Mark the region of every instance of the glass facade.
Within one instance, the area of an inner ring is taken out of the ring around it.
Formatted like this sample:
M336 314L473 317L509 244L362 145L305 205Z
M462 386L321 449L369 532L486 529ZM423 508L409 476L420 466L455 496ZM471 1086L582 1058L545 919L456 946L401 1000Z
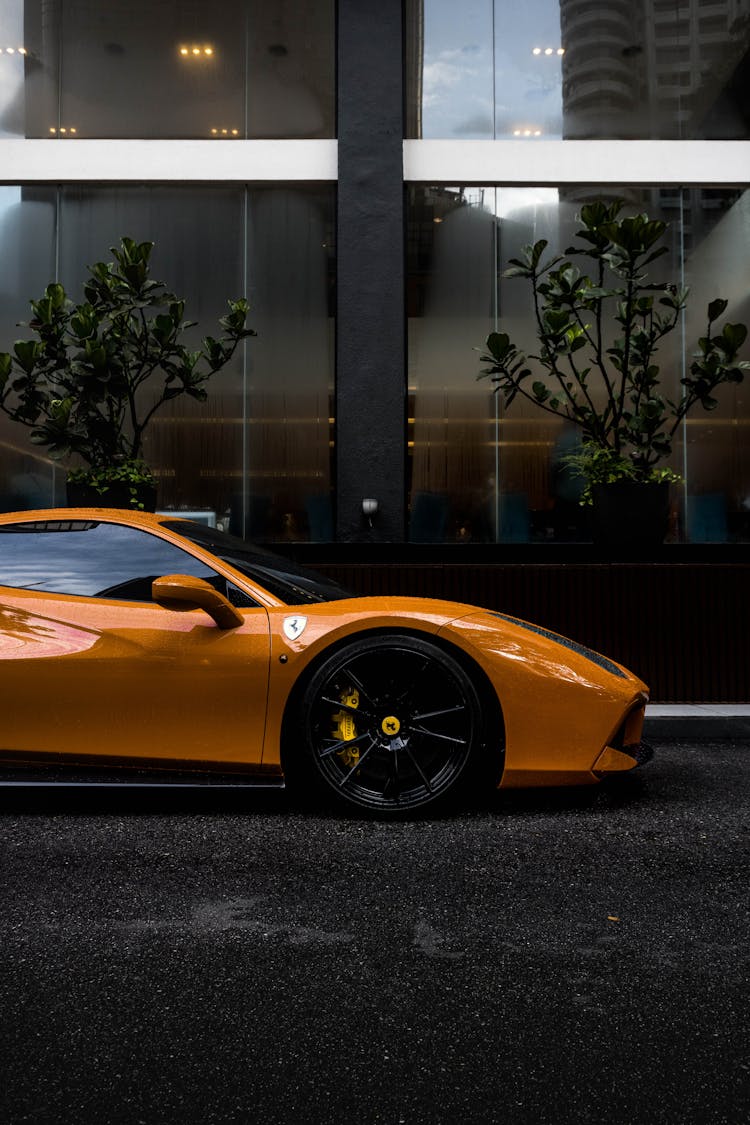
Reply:
M706 301L725 296L729 320L750 322L747 250L750 233L750 176L721 176L715 150L743 152L750 137L750 0L506 0L387 0L391 20L357 0L203 1L0 0L0 146L17 159L22 148L50 167L0 187L0 351L25 334L17 326L50 280L59 280L79 300L88 265L104 258L123 235L154 241L153 272L186 300L194 340L215 331L228 299L247 294L256 333L209 385L208 403L179 398L154 417L144 452L158 479L160 509L195 512L237 534L275 542L398 539L426 543L586 541L588 525L560 459L575 438L553 419L517 400L507 412L485 382L477 382L478 349L496 326L533 345L531 303L522 283L503 279L503 269L522 245L542 237L564 248L576 228L576 213L587 199L616 197L669 223L669 277L692 288L688 314L660 356L674 392L702 332ZM673 489L671 540L676 543L750 540L750 385L722 388L716 412L695 412L679 433L672 464L685 483ZM386 261L377 243L401 246L404 183L397 158L393 182L373 190L368 163L380 164L386 132L399 143L402 100L406 151L450 150L448 171L406 178L406 301L394 276L390 311L364 285L348 305L337 301L338 276L354 259ZM65 502L65 472L28 440L28 430L0 415L0 508L8 510ZM403 85L356 67L375 18L404 57ZM603 152L622 140L615 187L593 184L597 170L557 169L555 153ZM672 187L660 144L697 153L699 173ZM352 144L343 112L336 146L337 104L348 107L346 82L366 94L358 144ZM466 173L465 152L478 147L495 162L486 182ZM179 158L179 173L166 183L148 162L164 152ZM292 171L267 173L262 163L280 147L294 154ZM383 397L359 406L357 372L366 359L377 375L360 386ZM339 171L323 172L303 154L338 149ZM386 131L366 97L398 106ZM634 173L623 150L648 154L648 178ZM380 499L382 523L362 517L363 497ZM71 144L86 140L81 170L66 163ZM378 352L377 339L393 344L393 364ZM112 161L137 151L132 173ZM359 325L375 329L357 354ZM257 142L216 150L217 140ZM346 64L337 91L336 51ZM485 146L420 142L487 141ZM343 428L336 441L336 394ZM401 487L405 447L408 483Z
M0 136L70 140L85 138L183 138L228 140L244 138L322 138L335 136L334 2L266 4L261 0L228 0L220 5L201 0L112 0L104 5L90 0L2 0L4 42L0 54Z
M527 0L522 6L505 0L467 0L459 6L448 0L407 0L407 135L415 138L534 139L747 139L750 134L750 106L746 95L750 80L750 2L746 0Z
M411 187L409 195L409 363L411 484L410 539L425 542L510 542L587 540L586 512L578 503L582 484L560 462L578 440L576 430L518 397L507 411L486 380L476 382L481 365L477 351L491 330L505 331L530 356L537 350L533 305L527 281L502 276L503 270L525 245L547 238L551 252L571 246L579 223L576 216L583 202L601 197L601 189ZM705 330L707 304L715 296L728 299L727 318L733 322L750 320L750 293L746 264L747 231L750 227L750 191L701 189L673 190L623 188L628 209L668 221L668 254L653 267L654 279L690 287L689 304L678 329L662 343L659 354L666 397L678 397L681 377ZM750 392L746 385L721 387L716 411L695 410L678 433L671 464L685 482L673 492L671 541L750 541Z

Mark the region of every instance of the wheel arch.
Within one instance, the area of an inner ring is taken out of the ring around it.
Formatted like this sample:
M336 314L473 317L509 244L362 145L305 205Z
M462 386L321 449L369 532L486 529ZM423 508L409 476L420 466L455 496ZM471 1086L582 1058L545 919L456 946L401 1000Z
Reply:
M380 626L338 638L315 654L299 676L286 700L281 725L280 752L282 768L286 775L286 761L291 751L291 733L296 713L308 684L321 666L332 656L353 642L382 636L414 638L430 644L455 660L469 677L477 690L482 716L482 750L479 756L485 768L482 772L491 784L499 785L503 773L505 752L505 726L501 703L487 674L479 663L461 647L434 631L399 626Z

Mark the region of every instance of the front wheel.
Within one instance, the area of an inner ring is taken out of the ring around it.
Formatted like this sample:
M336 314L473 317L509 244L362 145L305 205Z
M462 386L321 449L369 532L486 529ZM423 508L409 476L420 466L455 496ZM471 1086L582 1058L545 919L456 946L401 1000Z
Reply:
M456 792L480 749L481 714L478 693L461 664L433 643L416 637L387 634L352 642L331 655L313 675L302 697L301 713L306 761L316 779L343 804L367 808L384 815L420 809Z

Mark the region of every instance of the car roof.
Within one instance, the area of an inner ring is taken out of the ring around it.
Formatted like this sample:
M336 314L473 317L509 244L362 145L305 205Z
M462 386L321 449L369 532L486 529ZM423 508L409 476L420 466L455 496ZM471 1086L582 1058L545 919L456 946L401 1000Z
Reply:
M56 508L0 513L0 524L55 520L86 520L95 519L103 521L128 523L133 526L154 528L167 521L183 518L178 511L160 514L138 510L98 507L63 507Z

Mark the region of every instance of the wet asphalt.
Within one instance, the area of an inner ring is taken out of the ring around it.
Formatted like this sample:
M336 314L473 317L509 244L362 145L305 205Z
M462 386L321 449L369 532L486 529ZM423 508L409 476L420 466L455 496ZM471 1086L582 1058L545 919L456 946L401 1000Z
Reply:
M0 792L0 969L0 1120L6 1125L88 1123L404 1123L609 1123L613 1125L738 1125L750 1119L750 743L660 743L652 765L615 786L581 791L506 793L439 819L389 824L301 811L283 794Z

